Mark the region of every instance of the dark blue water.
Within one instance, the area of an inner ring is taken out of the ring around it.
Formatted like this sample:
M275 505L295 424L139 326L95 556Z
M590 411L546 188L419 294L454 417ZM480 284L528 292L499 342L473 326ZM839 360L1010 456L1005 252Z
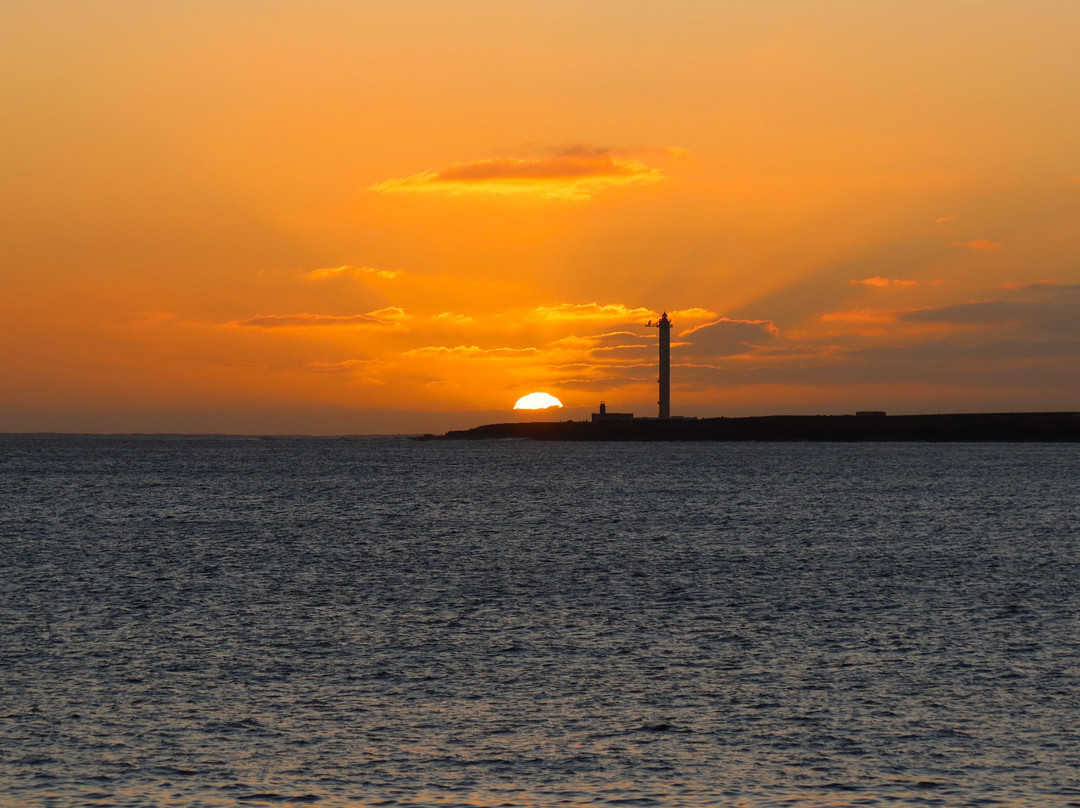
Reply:
M45 438L0 436L0 805L638 806L1080 805L1080 447L1055 445L414 443L406 440Z

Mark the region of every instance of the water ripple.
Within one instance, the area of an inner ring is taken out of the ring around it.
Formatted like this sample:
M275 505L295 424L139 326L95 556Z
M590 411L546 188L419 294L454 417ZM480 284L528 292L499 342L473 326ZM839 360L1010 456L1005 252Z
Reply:
M0 443L0 771L0 805L561 806L1080 805L1080 643L1078 447L1014 445L706 445L420 444L403 441L54 438L0 436Z

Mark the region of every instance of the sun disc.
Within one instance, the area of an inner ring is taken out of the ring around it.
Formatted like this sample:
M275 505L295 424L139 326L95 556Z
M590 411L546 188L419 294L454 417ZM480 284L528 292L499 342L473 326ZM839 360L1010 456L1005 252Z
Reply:
M534 392L519 398L515 404L513 409L536 410L563 406L562 402L557 398L547 393L541 392Z

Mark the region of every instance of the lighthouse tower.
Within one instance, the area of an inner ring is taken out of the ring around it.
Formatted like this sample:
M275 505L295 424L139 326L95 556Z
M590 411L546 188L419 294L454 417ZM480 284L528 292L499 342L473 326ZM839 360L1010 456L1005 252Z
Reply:
M658 379L659 385L659 419L670 419L670 333L672 325L665 311L660 320L655 322L650 321L647 326L659 328L659 375Z

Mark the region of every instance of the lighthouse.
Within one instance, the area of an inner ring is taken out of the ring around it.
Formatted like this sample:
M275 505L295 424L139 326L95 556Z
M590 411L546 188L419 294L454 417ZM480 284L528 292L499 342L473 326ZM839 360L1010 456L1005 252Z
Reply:
M659 385L659 419L670 419L670 333L672 325L665 311L660 320L655 322L650 321L647 326L659 328L659 375L658 379Z

